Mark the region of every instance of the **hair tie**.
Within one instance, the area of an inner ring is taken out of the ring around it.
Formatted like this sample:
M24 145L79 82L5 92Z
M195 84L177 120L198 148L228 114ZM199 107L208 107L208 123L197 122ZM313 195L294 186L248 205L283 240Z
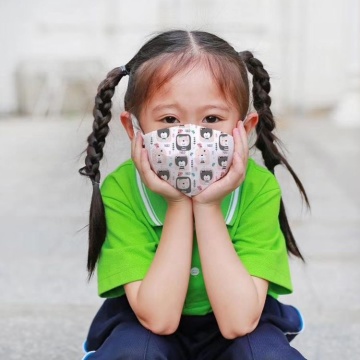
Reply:
M125 65L121 66L120 65L121 75L126 76L126 75L130 75L130 73L127 69Z
M96 187L99 187L100 186L100 182L93 180L92 181L92 185Z

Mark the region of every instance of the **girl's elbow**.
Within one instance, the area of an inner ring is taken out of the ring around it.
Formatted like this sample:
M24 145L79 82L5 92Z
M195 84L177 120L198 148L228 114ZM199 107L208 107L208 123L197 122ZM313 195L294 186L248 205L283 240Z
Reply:
M242 324L237 326L227 326L219 327L221 333L224 338L229 340L233 340L237 338L242 337L254 331L258 324L259 320L255 320L257 321L250 322L246 324Z
M156 325L151 327L149 330L153 333L157 335L170 335L175 333L178 327L178 323L177 325L169 324L164 324L166 325L160 326Z
M153 333L157 335L170 335L176 332L177 329L179 325L179 321L174 320L170 321L152 320L154 321L141 321L140 319L141 324L147 329L151 331Z

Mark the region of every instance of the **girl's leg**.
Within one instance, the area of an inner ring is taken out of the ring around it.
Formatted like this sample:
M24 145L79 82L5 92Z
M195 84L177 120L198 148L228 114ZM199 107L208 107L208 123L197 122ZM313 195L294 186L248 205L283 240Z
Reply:
M221 336L220 332L212 342L205 345L196 358L198 360L295 360L304 360L305 358L295 349L291 347L289 343L303 328L303 320L298 310L291 306L282 304L268 295L265 305L259 324L253 332L245 336L232 340L227 340Z
M158 360L179 360L186 359L186 356L178 338L176 335L166 336L155 335L140 324L128 303L125 297L122 298L106 300L94 319L89 331L88 337L84 347L88 353L82 360L138 360L151 359Z
M234 340L230 344L217 359L220 360L304 360L305 358L295 349L291 347L286 337L282 331L274 325L267 323L262 323L252 333Z
M174 336L159 336L152 333L139 324L123 324L116 327L100 348L94 352L89 354L85 359L94 360L142 360L146 359L157 360L181 360L186 359L186 355L182 354L182 349L179 345Z

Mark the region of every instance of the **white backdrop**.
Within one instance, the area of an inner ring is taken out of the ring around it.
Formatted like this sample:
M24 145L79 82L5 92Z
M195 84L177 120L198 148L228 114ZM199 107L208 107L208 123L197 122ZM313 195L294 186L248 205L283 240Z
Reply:
M35 82L39 80L39 73L44 72L46 77L52 76L51 83L55 92L52 97L64 96L58 77L67 77L68 63L73 65L72 75L77 72L80 80L87 76L95 83L103 78L107 71L128 61L137 50L152 33L171 28L199 29L214 32L229 41L239 51L245 49L253 50L265 65L272 77L274 104L278 110L286 111L290 110L305 111L335 107L349 88L350 77L358 85L359 69L354 66L360 59L356 38L360 38L360 15L352 10L359 0L255 0L251 1L239 0L185 0L181 1L165 0L136 0L132 1L116 0L65 0L61 1L33 0L25 2L21 0L0 0L0 44L2 50L0 72L0 113L12 113L21 109L42 111L42 106L50 101L43 95L48 91ZM90 72L80 72L86 64L90 64ZM16 80L16 74L22 74L22 83ZM61 106L61 100L53 107Z

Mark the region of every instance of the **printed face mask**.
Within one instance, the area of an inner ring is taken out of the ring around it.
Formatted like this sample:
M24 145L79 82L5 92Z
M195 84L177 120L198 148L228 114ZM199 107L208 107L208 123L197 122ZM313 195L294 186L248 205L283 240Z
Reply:
M190 197L195 196L219 179L226 175L232 162L234 147L234 141L232 136L221 131L190 124L185 125L175 126L154 131L143 135L144 145L148 152L150 164L154 172L161 178L180 191ZM135 131L141 131L137 120L132 114L133 126Z

